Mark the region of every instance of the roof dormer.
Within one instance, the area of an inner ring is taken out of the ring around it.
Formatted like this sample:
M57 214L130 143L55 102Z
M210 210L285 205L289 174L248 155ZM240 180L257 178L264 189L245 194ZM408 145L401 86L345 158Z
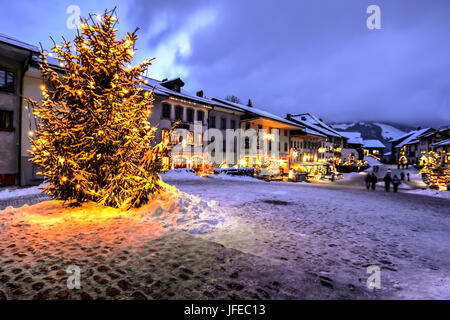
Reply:
M167 80L162 82L161 85L168 89L169 89L176 92L181 92L181 88L186 84L179 78L174 78L176 79Z

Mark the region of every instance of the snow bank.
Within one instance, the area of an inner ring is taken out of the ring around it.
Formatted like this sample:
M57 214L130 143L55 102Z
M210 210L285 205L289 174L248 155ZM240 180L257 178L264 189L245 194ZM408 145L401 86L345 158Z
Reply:
M215 201L203 201L198 197L181 192L173 186L164 184L164 192L154 197L148 204L136 209L126 211L109 207L105 207L94 203L85 203L78 207L71 207L62 201L53 200L39 203L32 206L26 205L20 208L9 207L0 212L0 229L3 237L16 239L18 247L28 248L39 247L39 244L33 242L32 237L37 234L46 241L59 242L75 237L85 246L94 246L98 243L113 247L128 246L138 248L145 244L145 240L157 237L172 229L179 229L192 234L204 234L212 232L217 226L225 221L225 216L221 211Z
M165 173L160 174L161 179L164 181L169 181L188 180L198 180L203 179L197 175L194 171L193 169L175 169L169 171Z
M222 174L210 175L209 177L214 179L218 179L232 181L244 181L253 182L264 183L265 181L257 179L253 177L247 176L231 175L224 173L220 173Z
M429 189L425 189L421 190L422 189L416 190L408 191L408 193L422 195L440 198L450 199L450 191L440 191L427 188Z
M38 186L37 186L26 188L11 188L3 190L0 191L0 200L12 198L15 198L23 196L36 195L42 193L42 192L41 188L44 187L45 183Z

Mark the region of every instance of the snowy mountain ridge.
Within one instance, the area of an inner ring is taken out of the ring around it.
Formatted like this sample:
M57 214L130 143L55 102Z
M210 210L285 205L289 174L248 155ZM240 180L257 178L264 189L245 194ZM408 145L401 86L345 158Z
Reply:
M361 132L362 138L366 140L371 139L379 140L387 145L388 141L394 138L404 134L409 131L416 129L410 126L396 123L388 122L357 121L354 122L336 123L329 124L336 130L340 131Z

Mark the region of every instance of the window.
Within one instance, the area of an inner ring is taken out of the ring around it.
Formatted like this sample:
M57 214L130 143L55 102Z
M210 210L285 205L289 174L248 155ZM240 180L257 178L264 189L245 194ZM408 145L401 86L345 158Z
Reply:
M288 136L289 131L285 129L284 131L284 135L287 136Z
M162 118L170 119L171 117L171 105L166 103L163 103L162 106Z
M197 121L201 122L203 125L204 119L204 112L199 110L198 112L197 110Z
M209 127L212 128L216 128L216 118L215 116L211 116L210 119Z
M236 130L236 121L235 120L231 120L231 124L230 122L231 126L231 129Z
M11 111L0 110L0 130L9 130L13 129L12 122L13 112Z
M187 122L191 122L190 123L194 122L194 110L192 109L187 109Z
M288 152L288 144L286 141L284 144L284 152Z
M246 124L246 130L250 130L250 124L248 121Z
M193 145L194 143L194 134L193 132L189 132L187 136L187 144L189 145Z
M221 118L221 129L224 130L227 128L227 119L225 118Z
M197 133L197 138L196 145L202 145L203 143L203 134L199 133L198 135Z
M3 90L14 91L15 87L15 75L13 72L9 72L4 70L0 70L0 90Z
M178 122L178 120L183 120L183 107L179 106L176 106L175 109L175 118Z

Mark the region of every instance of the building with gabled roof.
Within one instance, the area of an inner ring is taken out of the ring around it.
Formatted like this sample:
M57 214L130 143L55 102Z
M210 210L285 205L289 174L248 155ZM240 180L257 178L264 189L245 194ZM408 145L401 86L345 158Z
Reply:
M33 62L33 57L39 54L38 48L34 46L4 35L0 35L0 144L3 146L0 150L0 186L5 186L17 184L22 185L26 184L25 177L28 171L33 171L33 166L27 162L28 156L23 150L22 142L28 138L27 131L23 132L22 121L25 116L24 107L21 96L24 96L25 79L29 73L30 66Z

